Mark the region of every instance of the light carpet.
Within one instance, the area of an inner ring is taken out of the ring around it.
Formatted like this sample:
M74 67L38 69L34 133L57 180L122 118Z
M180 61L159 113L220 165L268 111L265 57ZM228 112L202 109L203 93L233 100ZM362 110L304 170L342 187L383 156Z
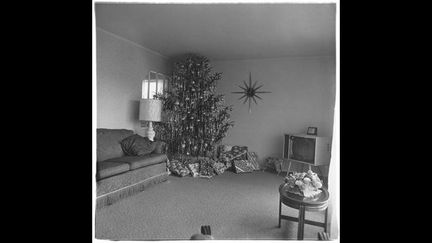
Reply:
M210 225L212 234L217 240L263 240L296 239L297 235L297 222L282 220L282 227L278 228L279 195L278 188L283 181L283 177L269 172L257 171L251 173L237 174L227 171L221 175L208 179L187 177L181 178L171 175L167 182L155 185L136 195L127 198L96 211L95 220L95 235L97 239L124 240L189 240L192 234L200 233L201 225ZM318 240L317 234L324 228L305 224L304 240ZM324 212L306 212L306 219L322 222L324 221ZM298 217L298 210L283 206L282 213L294 217Z

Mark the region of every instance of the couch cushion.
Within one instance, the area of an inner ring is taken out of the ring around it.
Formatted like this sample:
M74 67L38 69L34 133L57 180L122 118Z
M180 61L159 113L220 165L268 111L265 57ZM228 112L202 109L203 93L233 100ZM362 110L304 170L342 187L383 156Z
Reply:
M101 162L97 162L97 177L98 179L102 179L108 177L122 173L130 170L130 166L128 163L116 162L107 161L103 161Z
M137 134L135 134L126 138L121 141L121 147L123 151L126 156L141 156L149 154L153 152L155 148L156 144L154 142L150 141L148 137L143 137Z
M104 160L122 156L124 155L121 147L120 142L125 138L134 134L133 130L119 129L112 129L98 128L97 131L97 161L104 161Z
M138 168L147 166L164 162L166 162L167 158L166 154L158 154L152 153L147 155L141 156L126 156L107 160L107 161L112 162L117 162L126 163L130 165L130 169L133 170Z

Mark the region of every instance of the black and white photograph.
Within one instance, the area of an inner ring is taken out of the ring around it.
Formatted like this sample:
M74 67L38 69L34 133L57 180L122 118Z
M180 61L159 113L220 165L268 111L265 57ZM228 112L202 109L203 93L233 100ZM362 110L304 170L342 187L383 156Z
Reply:
M317 128L315 127L308 127L307 134L310 135L317 135Z
M340 238L339 169L339 1L134 1L94 1L93 6L93 214L94 242L133 241L223 240L309 241L332 240L338 242Z

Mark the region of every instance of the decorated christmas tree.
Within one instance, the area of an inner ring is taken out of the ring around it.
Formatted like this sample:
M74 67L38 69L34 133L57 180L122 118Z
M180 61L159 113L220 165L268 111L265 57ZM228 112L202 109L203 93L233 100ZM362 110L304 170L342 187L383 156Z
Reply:
M207 57L191 54L181 61L176 63L174 69L169 85L169 89L163 94L156 95L156 98L163 100L164 104L163 108L165 115L164 122L160 123L155 127L156 133L159 139L165 141L168 145L168 149L169 153L196 156L204 156L208 157L214 154L216 146L226 135L229 128L233 126L233 122L229 120L232 107L224 105L224 96L215 92L217 82L221 77L221 73L213 73Z

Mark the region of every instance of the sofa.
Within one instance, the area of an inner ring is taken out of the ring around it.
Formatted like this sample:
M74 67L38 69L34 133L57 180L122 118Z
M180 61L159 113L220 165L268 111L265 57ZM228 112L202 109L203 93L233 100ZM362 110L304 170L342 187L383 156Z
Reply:
M129 156L124 153L120 142L127 137L134 135L134 131L125 129L114 129L98 128L96 138L97 147L96 186L96 208L100 208L111 204L121 199L137 193L151 185L160 183L168 179L169 173L167 165L168 159L166 152L166 144L158 140L155 150L149 154L138 156Z

